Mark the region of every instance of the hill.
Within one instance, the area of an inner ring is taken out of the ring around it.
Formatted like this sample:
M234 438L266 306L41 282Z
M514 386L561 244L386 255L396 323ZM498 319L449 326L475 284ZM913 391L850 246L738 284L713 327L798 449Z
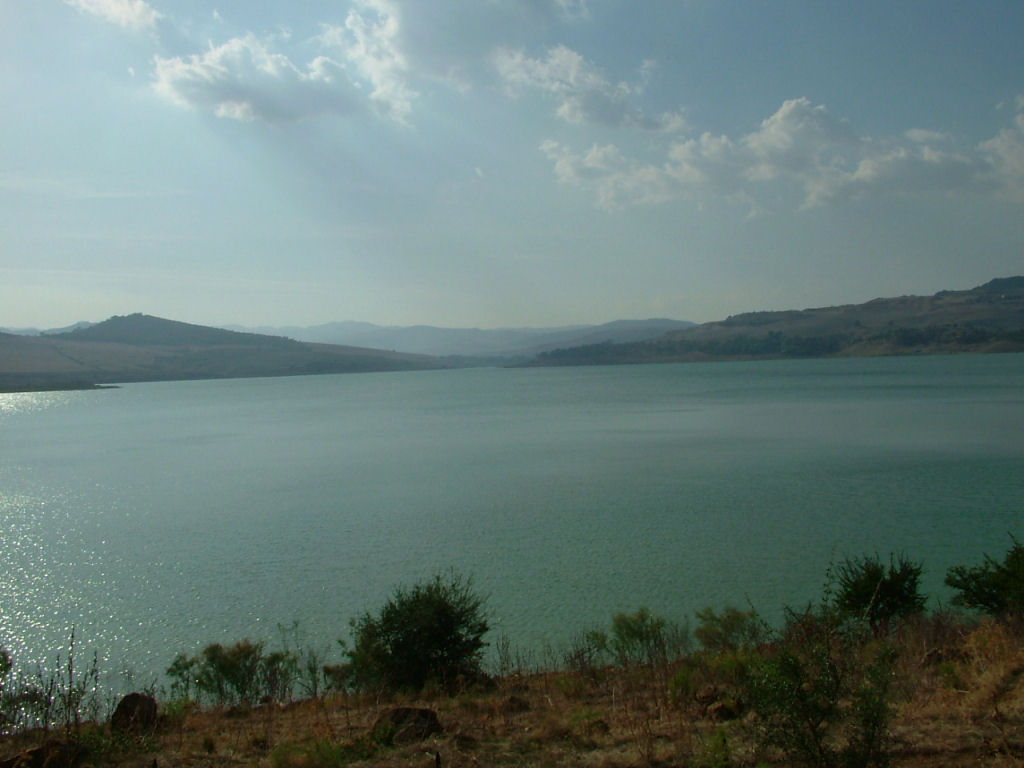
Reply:
M1024 277L999 278L970 290L942 291L932 296L909 296L876 299L863 304L785 311L751 312L673 332L652 340L620 344L610 343L563 348L539 354L533 365L611 364L729 359L749 359L1016 351L1024 351Z
M445 367L445 363L437 358L353 347L307 343L279 337L222 330L138 314L117 316L97 324L67 332L35 336L0 334L0 391L17 391L80 388L123 382L273 376L423 369Z
M657 318L642 320L619 320L599 325L578 325L550 328L506 328L492 329L439 327L426 325L406 326L381 326L360 322L341 322L305 327L273 327L251 328L232 327L232 329L284 336L301 341L350 345L440 356L457 356L483 358L531 357L543 351L562 347L611 342L621 343L656 338L667 332L694 326L689 322Z

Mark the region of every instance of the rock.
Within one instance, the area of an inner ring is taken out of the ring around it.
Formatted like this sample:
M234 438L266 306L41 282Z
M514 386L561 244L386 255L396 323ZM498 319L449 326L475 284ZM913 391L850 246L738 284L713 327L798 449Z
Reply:
M706 684L694 695L697 702L706 706L716 701L719 696L719 692L716 686L712 684Z
M373 739L386 744L407 744L423 740L432 735L442 733L443 731L436 713L429 709L406 707L399 707L382 714L377 720L372 729Z
M157 704L154 698L140 693L130 693L120 700L111 718L111 730L116 733L130 731L149 731L155 726L157 718Z

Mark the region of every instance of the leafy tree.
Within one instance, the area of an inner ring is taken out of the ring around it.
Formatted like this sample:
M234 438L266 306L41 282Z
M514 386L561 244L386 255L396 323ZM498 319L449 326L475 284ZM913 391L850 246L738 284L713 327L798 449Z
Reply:
M481 653L486 644L482 638L489 629L484 610L484 599L473 591L471 581L452 573L445 577L437 574L432 580L414 585L411 589L398 588L377 616L368 613L352 622L354 645L347 653L349 661L344 670L346 684L362 689L419 690L430 682L452 690L460 679L471 680L482 676Z
M1019 614L1024 613L1024 545L1011 535L1012 545L1001 564L986 554L982 565L971 567L961 565L950 568L944 582L960 592L953 598L956 604L981 610L994 615Z
M907 559L902 554L898 558L891 554L887 568L876 555L872 557L848 558L839 565L836 572L838 590L834 599L836 608L842 616L866 619L872 630L876 634L894 619L900 619L919 614L924 610L925 598L919 591L919 582L923 566Z

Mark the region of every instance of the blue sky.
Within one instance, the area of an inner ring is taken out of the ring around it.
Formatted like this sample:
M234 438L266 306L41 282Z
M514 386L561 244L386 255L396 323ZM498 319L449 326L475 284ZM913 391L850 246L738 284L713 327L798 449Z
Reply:
M877 297L965 288L1024 270L1024 2L1006 0L841 3L779 0L346 0L258 3L242 0L4 0L0 10L0 326L52 327L138 311L201 324L311 324L340 320L475 327L542 326L659 316L706 322L744 311L862 302Z

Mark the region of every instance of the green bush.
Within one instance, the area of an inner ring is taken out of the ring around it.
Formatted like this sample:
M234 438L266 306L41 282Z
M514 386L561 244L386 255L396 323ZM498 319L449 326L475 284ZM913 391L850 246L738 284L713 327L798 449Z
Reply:
M717 653L755 647L766 640L769 635L768 626L754 610L743 611L728 605L719 615L710 606L696 613L699 624L694 633L703 648L710 653Z
M460 681L471 681L482 677L481 658L485 643L482 638L489 629L484 610L484 599L473 591L471 581L452 573L445 577L437 575L430 581L414 585L411 589L398 588L377 616L368 613L352 622L353 647L346 651L349 660L342 671L342 678L348 686L363 690L421 690L429 683L453 691Z
M646 663L652 664L665 659L665 639L666 621L663 617L652 615L647 608L641 607L636 613L619 613L613 616L611 634L611 648L617 663L622 666Z
M610 635L598 630L587 632L583 637L583 646L590 649L595 658L610 654L615 664L622 667L647 664L648 665L662 664L681 657L689 649L689 633L688 628L669 621L663 617L652 614L645 606L632 613L618 613L613 616Z
M986 554L982 565L972 567L956 566L949 569L945 578L945 584L959 591L952 601L958 605L977 609L993 615L1024 614L1024 546L1015 537L1011 536L1012 545L1001 564Z
M176 696L190 698L194 695L206 699L217 705L251 704L267 698L282 701L290 698L298 673L298 655L291 651L275 651L264 654L264 644L244 639L228 647L216 643L209 645L197 656L189 658L179 653L166 672L172 680L171 692Z
M890 622L896 619L903 619L922 613L925 605L925 597L919 593L919 584L922 568L920 564L907 560L902 554L898 558L891 554L887 568L876 555L872 557L848 558L839 565L835 573L837 580L837 592L834 598L834 604L841 616L866 620L874 633L884 631Z
M863 625L844 620L828 606L797 613L789 610L782 634L760 658L749 677L748 696L758 716L753 723L763 746L780 749L792 760L804 765L826 768L860 768L888 765L885 740L891 709L890 703L895 656L890 647L863 630Z
M244 639L229 647L216 643L207 646L201 653L197 682L200 689L212 696L220 703L253 703L257 698L260 668L263 654L263 644Z

